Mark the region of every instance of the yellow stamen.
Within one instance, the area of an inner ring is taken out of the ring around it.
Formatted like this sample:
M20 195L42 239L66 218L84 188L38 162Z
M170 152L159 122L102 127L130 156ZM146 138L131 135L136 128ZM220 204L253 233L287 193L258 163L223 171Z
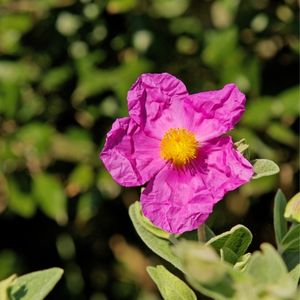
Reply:
M180 167L185 165L191 161L191 160L196 158L197 154L197 149L199 145L196 139L194 134L190 131L186 129L182 128L172 128L167 131L163 137L160 144L160 154L163 159L170 160L175 165Z

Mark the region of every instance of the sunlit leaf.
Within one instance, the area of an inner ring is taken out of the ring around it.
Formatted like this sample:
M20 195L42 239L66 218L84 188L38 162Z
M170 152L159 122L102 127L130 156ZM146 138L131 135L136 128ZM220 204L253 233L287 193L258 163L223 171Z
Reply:
M64 270L57 268L46 269L48 270L39 271L35 272L18 277L11 288L9 292L10 300L41 300L45 298L54 287L59 280L62 276Z
M277 174L280 170L277 164L270 160L264 159L257 159L252 162L253 164L253 166L254 174L252 178L255 179L266 176Z
M10 300L8 295L8 291L11 286L12 286L15 281L17 276L15 275L11 275L10 277L4 280L0 281L0 299L3 300Z

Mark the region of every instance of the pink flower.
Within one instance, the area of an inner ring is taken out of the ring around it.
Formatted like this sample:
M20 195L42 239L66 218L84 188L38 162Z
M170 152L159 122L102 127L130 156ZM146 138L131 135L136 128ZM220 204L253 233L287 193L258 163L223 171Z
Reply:
M221 200L226 192L233 190L250 180L253 174L253 169L251 165L234 147L231 137L223 135L228 131L240 120L245 108L245 97L234 84L226 84L222 90L204 92L189 95L184 84L172 75L165 73L160 74L142 74L128 92L128 101L129 117L117 119L108 134L104 148L100 156L104 164L115 180L121 185L129 187L147 184L141 195L142 211L155 225L171 233L180 233L195 229L206 220L213 209L214 204Z

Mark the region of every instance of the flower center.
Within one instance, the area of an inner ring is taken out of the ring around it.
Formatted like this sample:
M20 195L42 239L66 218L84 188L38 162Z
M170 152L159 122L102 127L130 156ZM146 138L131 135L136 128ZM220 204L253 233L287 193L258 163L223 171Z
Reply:
M186 129L180 128L172 128L167 131L163 137L160 144L160 154L162 158L167 160L171 160L174 165L179 166L184 166L197 156L197 151L198 143L196 139L194 134L190 131Z

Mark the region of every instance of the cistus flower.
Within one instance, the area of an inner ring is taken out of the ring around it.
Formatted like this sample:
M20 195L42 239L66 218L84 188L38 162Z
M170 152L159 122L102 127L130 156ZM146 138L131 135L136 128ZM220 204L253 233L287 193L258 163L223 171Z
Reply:
M234 84L227 84L220 90L203 92L190 95L182 82L170 74L144 74L140 76L128 92L128 103L129 117L121 118L116 120L107 136L103 151L100 156L105 166L112 176L119 184L127 187L147 184L141 195L141 203L143 214L157 226L171 233L180 233L195 229L207 219L216 203L221 200L226 192L233 190L250 180L253 174L252 165L235 149L231 137L224 135L227 131L231 130L240 119L245 109L245 97Z

